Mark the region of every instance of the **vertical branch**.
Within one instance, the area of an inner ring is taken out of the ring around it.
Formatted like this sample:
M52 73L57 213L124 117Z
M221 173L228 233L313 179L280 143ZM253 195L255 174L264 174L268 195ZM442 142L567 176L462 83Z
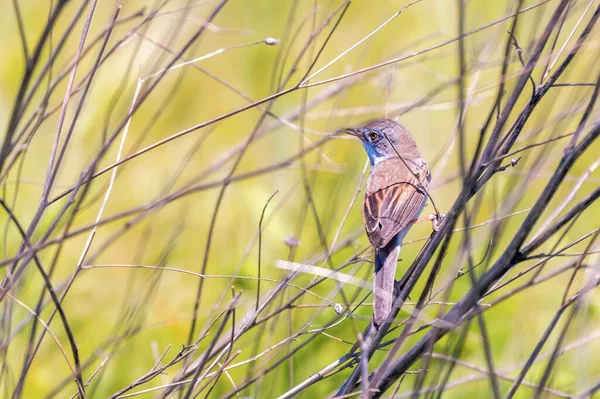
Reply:
M261 264L262 242L262 226L264 217L267 207L276 194L280 191L276 190L269 198L265 204L262 211L259 223L258 246L258 266L257 264L258 272L257 288L256 299L256 312L258 312L260 299L261 270Z
M69 341L74 361L74 376L78 391L81 397L86 398L81 373L81 367L78 348L74 335L63 308L47 274L36 254L34 255L34 262L43 278L45 286L48 291L55 306L59 314ZM31 245L24 230L14 214L4 201L0 199L0 204L17 228L23 240L28 247ZM25 381L25 372L22 372L20 376L12 396L16 398L20 397ZM33 357L26 356L23 368L27 370ZM29 346L27 355L30 355L30 348ZM40 320L36 313L36 320Z
M4 136L4 140L0 149L0 172L2 172L3 167L8 156L12 148L12 139L16 130L19 120L19 115L21 111L22 102L34 70L38 63L45 44L59 16L67 2L62 0L57 2L56 6L53 10L49 19L45 26L40 38L30 58L26 59L26 65L24 74L20 84L10 117L6 132Z
M18 0L13 0L13 4L15 15L17 21L19 33L20 38L23 49L23 53L25 64L28 64L30 61L28 53L28 47L24 24L21 12L19 7Z
M63 99L62 106L57 125L56 132L50 154L49 162L43 189L41 202L42 208L45 208L49 195L51 189L56 175L52 172L55 166L55 159L59 144L62 128L66 115L68 103L71 97L76 73L79 65L79 61L82 53L97 3L97 0L93 0L88 13L80 40L76 55L77 62L73 66L70 73L64 98Z

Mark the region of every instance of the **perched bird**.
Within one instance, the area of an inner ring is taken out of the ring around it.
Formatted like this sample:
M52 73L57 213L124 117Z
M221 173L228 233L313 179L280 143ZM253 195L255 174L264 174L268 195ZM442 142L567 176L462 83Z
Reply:
M396 266L403 239L419 216L427 201L427 193L431 177L430 172L413 138L404 126L394 120L384 119L370 122L360 128L346 128L344 131L360 139L369 158L371 167L367 182L363 210L363 217L368 238L375 251L374 303L374 324L379 327L389 314L392 306Z

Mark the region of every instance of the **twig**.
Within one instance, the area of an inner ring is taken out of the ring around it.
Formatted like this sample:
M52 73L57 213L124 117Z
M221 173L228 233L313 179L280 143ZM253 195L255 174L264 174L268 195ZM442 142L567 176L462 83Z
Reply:
M258 279L257 283L256 304L256 311L258 312L260 296L261 267L262 240L262 225L265 213L268 205L274 197L280 190L276 190L269 198L265 204L262 211L259 223L258 247Z

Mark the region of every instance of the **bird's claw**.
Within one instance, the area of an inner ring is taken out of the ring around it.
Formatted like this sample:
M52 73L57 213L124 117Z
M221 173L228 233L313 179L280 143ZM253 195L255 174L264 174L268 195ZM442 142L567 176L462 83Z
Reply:
M444 214L432 214L428 216L428 218L432 223L432 228L435 232L439 231L440 226L442 222L446 215Z
M394 284L393 293L393 297L396 298L399 296L402 290L403 286L403 284L401 284L401 281L395 280ZM408 296L407 299L410 300L410 296Z

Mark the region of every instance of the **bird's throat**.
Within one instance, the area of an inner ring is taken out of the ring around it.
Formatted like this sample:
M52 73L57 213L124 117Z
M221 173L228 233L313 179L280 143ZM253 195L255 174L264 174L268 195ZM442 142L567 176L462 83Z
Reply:
M371 166L374 166L383 161L389 158L389 157L379 154L375 149L375 148L369 145L363 145L368 156L370 161Z

